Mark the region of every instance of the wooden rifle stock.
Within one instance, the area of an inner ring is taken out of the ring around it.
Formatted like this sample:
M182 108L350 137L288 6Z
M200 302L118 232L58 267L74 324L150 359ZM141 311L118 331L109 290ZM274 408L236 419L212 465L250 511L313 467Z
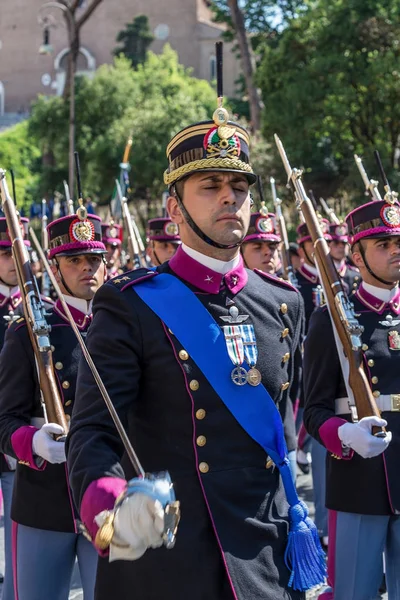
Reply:
M64 437L68 431L68 423L65 415L54 372L51 345L49 336L50 328L45 317L45 308L41 299L36 281L33 275L27 249L24 243L22 233L15 206L9 194L5 176L5 171L0 169L0 192L2 203L2 208L6 218L8 231L12 242L12 250L15 263L19 286L23 302L23 307L29 335L35 357L42 400L46 421L59 424L64 429L64 434L58 438Z
M302 211L306 223L314 246L315 258L321 278L321 282L333 325L343 348L344 355L348 362L349 370L348 384L352 391L359 419L369 416L381 417L363 367L361 345L361 335L363 328L356 319L353 306L343 289L341 281L329 252L329 247L324 237L314 208L306 193L301 179L302 171L291 167L280 139L275 134L275 140L287 174L289 183L295 194L297 208ZM386 435L383 429L375 426L372 431L374 435L382 436Z

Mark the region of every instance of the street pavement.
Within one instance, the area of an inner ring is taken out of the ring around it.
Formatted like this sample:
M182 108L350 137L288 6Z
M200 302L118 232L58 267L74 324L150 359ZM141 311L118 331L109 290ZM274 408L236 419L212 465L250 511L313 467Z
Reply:
M312 484L311 475L305 475L299 472L297 480L297 486L299 494L308 504L310 511L310 516L313 517L314 513L314 508L312 498ZM75 564L75 569L73 575L69 600L83 600L83 593L80 584L79 572ZM1 515L0 520L0 571L4 573L4 549L3 536L4 532L3 525L3 519ZM324 585L319 587L306 593L306 600L316 600L325 587ZM377 600L387 600L387 593L385 595L378 597ZM46 600L53 600L51 599L43 599ZM0 585L0 591L2 586Z

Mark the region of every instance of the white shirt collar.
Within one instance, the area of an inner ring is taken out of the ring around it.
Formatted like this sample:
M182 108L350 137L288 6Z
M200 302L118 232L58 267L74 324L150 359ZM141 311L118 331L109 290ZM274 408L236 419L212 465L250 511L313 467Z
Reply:
M370 294L379 299L387 303L388 303L395 297L398 292L398 285L394 286L391 290L382 288L369 284L364 281L362 284L363 288Z
M0 293L4 296L9 298L15 295L19 291L19 287L17 286L10 288L10 287L0 283Z
M76 309L85 315L90 315L92 312L92 300L88 301L84 299L80 299L75 297L64 294L64 298L68 305Z
M234 258L229 261L222 261L218 259L212 258L197 251L189 247L182 242L182 248L186 254L204 266L205 266L213 271L221 274L225 274L231 271L237 267L240 262L240 252Z

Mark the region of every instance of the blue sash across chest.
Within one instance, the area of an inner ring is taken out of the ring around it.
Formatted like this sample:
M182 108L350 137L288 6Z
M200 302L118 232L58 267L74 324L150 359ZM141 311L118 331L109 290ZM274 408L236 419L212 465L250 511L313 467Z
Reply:
M136 293L167 326L189 354L227 408L251 438L259 444L271 458L279 469L289 506L290 525L289 540L286 555L287 564L292 572L290 585L295 589L306 590L322 581L325 573L318 537L315 527L308 517L308 512L304 503L299 501L290 470L281 416L274 401L263 385L242 387L234 384L230 377L232 366L227 350L223 332L212 316L192 291L174 275L158 274L148 280L140 281L134 288Z

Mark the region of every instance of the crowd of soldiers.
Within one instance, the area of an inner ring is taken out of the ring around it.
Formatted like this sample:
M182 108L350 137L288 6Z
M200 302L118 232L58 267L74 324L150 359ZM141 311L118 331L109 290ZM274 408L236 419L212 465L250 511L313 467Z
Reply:
M400 206L393 194L359 205L340 223L318 218L344 293L351 298L362 332L362 368L379 412L359 419L347 378L346 363L326 305L314 241L307 223L299 223L297 243L288 248L296 285L289 282L282 264L282 233L275 214L262 206L252 213L251 187L257 181L250 162L248 132L219 105L211 120L190 125L174 136L167 148L168 167L163 177L169 189L166 216L148 221L147 267L121 268L122 226L81 210L48 223L48 267L63 297L45 298L54 372L69 432L44 411L29 313L22 311L25 291L20 289L9 220L0 218L0 305L1 309L0 402L1 483L4 503L6 565L2 600L67 600L74 563L78 562L85 600L159 600L304 600L306 590L327 580L323 600L367 600L375 598L385 573L390 600L400 600L400 492L396 474L400 396L396 375L400 357ZM309 470L309 447L316 505L315 525L296 491L296 469ZM83 356L71 318L81 335L115 411L110 410L91 365ZM27 247L26 223L20 226ZM37 278L44 283L44 264Z

